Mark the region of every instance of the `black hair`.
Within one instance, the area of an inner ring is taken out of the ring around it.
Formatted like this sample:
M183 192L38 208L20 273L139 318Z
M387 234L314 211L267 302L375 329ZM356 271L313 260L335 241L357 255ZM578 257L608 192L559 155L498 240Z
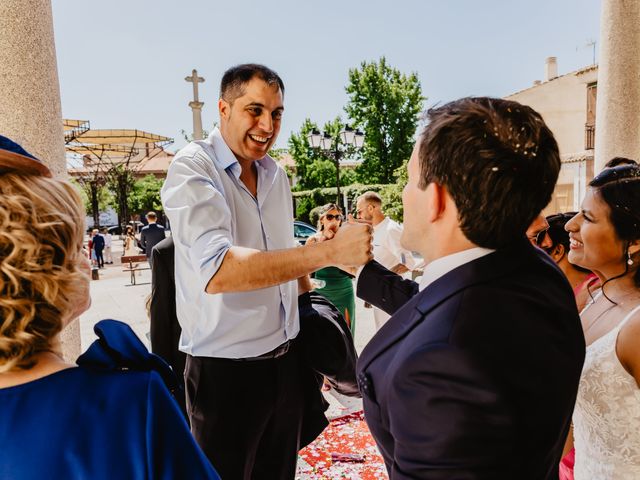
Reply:
M637 165L637 162L635 160L624 157L614 157L605 164L604 168L610 168L622 165Z
M625 271L621 274L606 280L602 287L611 280L627 275L630 265L626 262L629 258L629 247L632 241L640 239L640 165L634 162L622 164L614 167L606 168L590 182L589 186L598 191L602 199L609 207L609 219L617 235L625 244L622 260L625 266ZM636 258L631 260L636 264L634 278L635 286L640 287L640 269L636 266L640 260L640 255L636 254Z
M567 255L570 249L570 243L569 232L565 228L566 223L574 217L578 212L566 212L564 213L559 213L547 216L546 219L549 225L547 232L552 243L550 248L544 249L550 254L558 244L564 246L564 254ZM575 264L571 264L573 268L586 273L591 271Z
M234 100L244 94L244 86L255 77L259 78L269 85L277 85L284 96L285 89L283 81L277 73L264 65L250 63L237 65L228 69L223 75L220 86L220 97L229 103L233 103Z

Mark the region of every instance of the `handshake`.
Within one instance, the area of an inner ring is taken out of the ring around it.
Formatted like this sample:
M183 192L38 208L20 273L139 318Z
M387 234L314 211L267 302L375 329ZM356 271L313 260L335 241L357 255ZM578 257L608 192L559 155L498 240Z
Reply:
M317 242L323 244L323 247L327 248L328 264L347 269L343 267L358 267L367 263L373 260L372 243L372 238L373 228L369 223L355 220L349 215L348 220L336 231L328 230L323 232L318 237Z

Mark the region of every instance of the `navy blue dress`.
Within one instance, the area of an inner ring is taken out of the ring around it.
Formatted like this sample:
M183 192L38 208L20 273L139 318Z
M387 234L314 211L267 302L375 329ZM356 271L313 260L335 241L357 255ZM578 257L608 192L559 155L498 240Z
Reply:
M157 356L150 354L127 325L113 320L105 320L96 325L95 330L100 338L78 360L78 367L66 369L25 384L0 389L0 479L7 479L177 479L220 479L194 440L180 411L168 388L179 388L177 380L167 365Z

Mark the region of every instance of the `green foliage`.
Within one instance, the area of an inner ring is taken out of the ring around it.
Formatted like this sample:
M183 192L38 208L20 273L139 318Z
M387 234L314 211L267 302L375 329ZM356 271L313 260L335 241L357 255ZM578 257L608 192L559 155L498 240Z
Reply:
M387 185L387 186L380 194L382 198L385 213L396 221L401 222L403 221L403 213L402 192L408 180L408 175L407 166L408 160L405 160L394 172L395 183Z
M71 179L71 183L75 186L83 202L86 213L93 217L95 226L99 224L99 213L106 210L114 204L114 195L106 186L106 182L104 178L98 177L93 178L75 178Z
M335 200L336 194L336 189L334 188L322 189L316 188L312 190L305 191L303 195L298 196L294 194L296 209L296 218L311 224L309 214L313 208L320 206Z
M116 165L108 171L107 184L109 188L115 195L114 201L116 210L118 214L118 222L121 226L130 220L129 215L128 198L135 182L132 171L124 165Z
M282 159L287 152L287 148L272 148L268 153L269 156L276 160L278 160Z
M296 175L300 181L295 185L294 190L299 191L320 188L335 187L336 183L335 161L319 149L313 149L309 143L308 134L314 129L318 129L318 125L307 118L298 133L293 133L288 140L289 152L296 165ZM353 158L355 152L352 147L347 147L343 144L339 134L345 125L339 116L332 121L326 123L322 130L332 136L335 140L333 148L343 152L342 160ZM341 187L349 185L355 181L355 173L348 169L340 168L340 183Z
M365 134L365 144L362 154L364 161L357 169L358 180L367 183L394 183L394 172L411 154L414 136L425 97L422 96L420 83L416 74L406 75L388 65L383 56L379 62L363 62L359 69L350 69L349 74L349 83L346 88L349 100L345 110L355 126L362 129Z
M85 211L87 215L92 215L92 208L90 194L87 190L88 185L83 181L75 178L71 178L70 183L74 186L82 201Z
M143 179L135 181L128 197L128 207L131 212L144 212L153 211L157 212L162 211L162 207L160 195L160 191L163 184L163 180L159 179L152 175L146 175Z

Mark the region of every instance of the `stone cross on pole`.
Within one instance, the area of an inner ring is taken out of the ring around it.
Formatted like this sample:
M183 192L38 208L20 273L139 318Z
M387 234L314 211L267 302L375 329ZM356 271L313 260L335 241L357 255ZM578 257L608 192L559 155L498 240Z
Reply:
M199 101L198 92L198 83L202 83L206 80L202 77L198 77L197 70L194 69L191 76L185 77L185 81L193 83L193 92L194 100L187 104L192 108L193 118L193 140L201 140L203 131L202 124L201 110L204 103Z

